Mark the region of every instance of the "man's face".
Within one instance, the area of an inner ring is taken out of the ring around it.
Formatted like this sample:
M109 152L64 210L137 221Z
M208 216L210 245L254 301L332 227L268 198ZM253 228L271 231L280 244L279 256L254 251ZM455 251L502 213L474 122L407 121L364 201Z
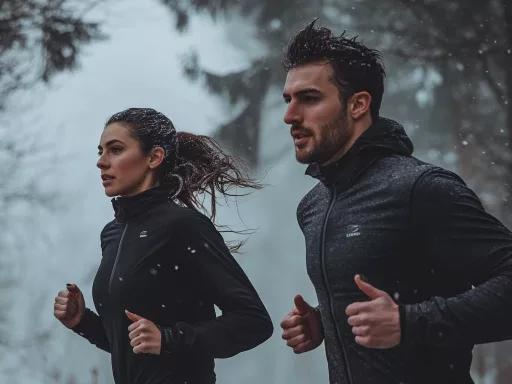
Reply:
M332 81L332 66L328 63L313 63L296 67L288 72L283 94L284 99L288 106L283 121L291 126L291 132L294 142L297 161L304 164L314 163L323 164L334 158L338 153L344 152L352 134L352 130L347 117L347 106L340 102L339 91Z

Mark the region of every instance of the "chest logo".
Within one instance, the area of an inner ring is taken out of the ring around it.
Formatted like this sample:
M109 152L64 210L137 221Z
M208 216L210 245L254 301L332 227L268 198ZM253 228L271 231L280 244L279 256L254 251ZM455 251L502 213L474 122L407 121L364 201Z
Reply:
M360 229L359 225L349 225L348 224L347 229L346 237L355 237L360 235Z
M143 231L141 232L140 233L140 238L147 237L147 231Z

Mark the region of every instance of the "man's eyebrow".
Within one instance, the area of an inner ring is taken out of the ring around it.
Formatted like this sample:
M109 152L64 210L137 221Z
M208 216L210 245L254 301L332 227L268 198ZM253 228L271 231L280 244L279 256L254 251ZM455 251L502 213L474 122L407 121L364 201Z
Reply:
M308 94L319 94L323 93L319 90L315 88L306 88L304 89L299 91L294 94L297 96L302 96ZM291 95L287 93L283 93L283 98L289 98L290 96Z

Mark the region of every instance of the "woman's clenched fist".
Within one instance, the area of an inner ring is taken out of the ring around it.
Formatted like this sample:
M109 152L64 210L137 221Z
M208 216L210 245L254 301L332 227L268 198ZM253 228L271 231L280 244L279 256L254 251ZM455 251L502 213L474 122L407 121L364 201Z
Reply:
M85 302L81 290L74 284L67 284L67 289L60 291L55 299L54 308L54 316L64 325L68 328L74 328L83 318L85 311Z

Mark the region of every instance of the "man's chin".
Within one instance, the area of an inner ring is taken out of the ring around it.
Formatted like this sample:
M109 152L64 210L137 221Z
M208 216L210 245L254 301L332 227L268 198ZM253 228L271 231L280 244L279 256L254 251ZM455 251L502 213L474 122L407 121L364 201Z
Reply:
M312 151L301 150L297 148L296 149L295 154L296 160L298 163L303 164L310 164L314 162L315 162L314 155L310 152Z
M312 163L312 161L311 161L307 158L303 158L296 156L296 158L297 162L301 164L308 165Z
M319 149L313 151L304 149L300 150L301 149L296 148L295 155L297 161L301 164L310 164L315 163L321 165L326 165L329 160L333 158L334 154L331 155L332 151L327 150Z

